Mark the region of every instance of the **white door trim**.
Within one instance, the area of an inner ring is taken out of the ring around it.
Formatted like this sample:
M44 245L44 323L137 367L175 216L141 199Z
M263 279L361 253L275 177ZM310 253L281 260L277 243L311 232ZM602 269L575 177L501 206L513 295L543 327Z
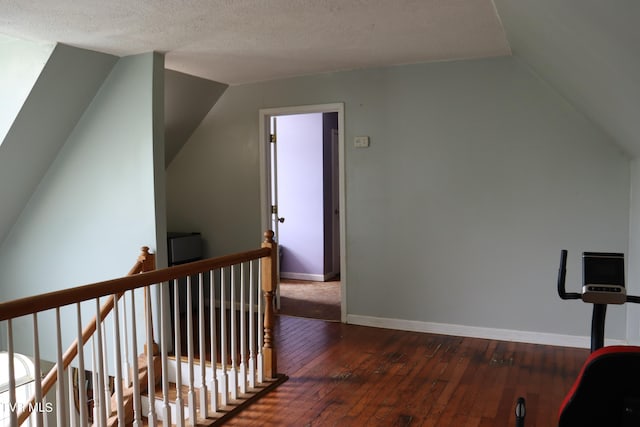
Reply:
M271 198L269 188L270 183L271 167L269 160L269 147L270 117L275 116L299 114L338 112L339 182L339 211L340 233L340 261L341 283L341 321L346 323L347 315L346 286L347 282L346 241L346 191L345 168L345 136L344 103L332 103L330 104L323 104L287 107L259 109L259 147L261 222L261 229L265 230L271 227Z

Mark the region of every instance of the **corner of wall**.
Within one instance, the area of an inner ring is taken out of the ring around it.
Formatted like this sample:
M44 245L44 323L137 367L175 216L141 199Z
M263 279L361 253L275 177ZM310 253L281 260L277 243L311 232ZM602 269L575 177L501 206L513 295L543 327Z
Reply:
M632 261L640 259L640 159L635 159L631 160L630 175L630 203L629 226L629 244L627 262L627 289L630 294L636 295L640 295L640 263ZM628 343L636 345L640 345L640 305L636 304L627 304L627 319L626 338Z
M154 51L153 62L153 149L153 156L155 207L156 233L156 263L158 268L167 267L167 220L166 197L166 173L165 162L166 150L165 129L166 125L165 120L165 55Z

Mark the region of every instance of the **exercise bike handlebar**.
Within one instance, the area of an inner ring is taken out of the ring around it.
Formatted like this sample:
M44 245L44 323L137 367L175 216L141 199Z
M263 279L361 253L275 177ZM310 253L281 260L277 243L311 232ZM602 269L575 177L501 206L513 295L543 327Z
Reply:
M604 327L606 312L607 302L602 303L584 300L587 302L593 302L592 330L591 333L591 353L604 346ZM583 294L572 292L566 292L565 283L566 276L567 250L562 250L557 282L557 291L560 298L564 300L575 299L583 299ZM516 427L523 427L525 419L526 411L525 399L519 396L515 410L515 415ZM626 302L635 303L640 303L640 296L626 295ZM615 303L620 303L619 298Z
M558 274L557 288L558 294L560 298L565 300L574 299L582 299L582 294L573 292L566 292L565 284L566 270L567 254L567 250L561 250L561 256L559 269ZM640 296L626 295L626 302L640 304Z
M567 254L567 250L561 250L561 256L559 269L558 274L557 289L559 297L566 300L571 299L581 299L581 293L567 293L565 286L566 270Z

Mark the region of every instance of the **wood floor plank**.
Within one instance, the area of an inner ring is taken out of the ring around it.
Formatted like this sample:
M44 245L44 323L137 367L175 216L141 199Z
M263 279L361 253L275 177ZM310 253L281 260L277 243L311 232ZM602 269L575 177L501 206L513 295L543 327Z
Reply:
M278 370L289 376L289 380L226 423L231 426L446 426L494 427L513 426L515 401L520 394L527 398L527 426L549 427L553 425L563 396L570 388L589 350L456 337L382 329L282 316L276 318L275 339L278 344Z

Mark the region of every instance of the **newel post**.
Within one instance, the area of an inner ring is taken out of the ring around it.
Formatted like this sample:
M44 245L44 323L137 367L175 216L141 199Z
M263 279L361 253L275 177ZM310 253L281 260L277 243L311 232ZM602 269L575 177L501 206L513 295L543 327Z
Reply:
M155 270L156 266L155 261L155 254L150 253L150 248L146 246L141 247L141 252L137 259L135 264L127 274L129 276L137 275L141 273Z
M144 345L144 354L148 354L148 342L152 343L152 355L159 355L159 346L155 341L153 335L153 330L151 314L150 293L148 286L144 292L145 324L147 330L146 331L150 338ZM137 259L139 267L138 273L142 273L152 271L156 269L156 263L155 254L149 253L149 247L143 246L141 249L141 253Z
M264 333L263 354L266 378L275 378L277 374L277 368L276 349L274 343L274 295L277 284L277 264L278 248L277 243L273 240L274 232L268 229L264 234L265 239L261 247L271 249L271 253L270 257L264 258L262 263L261 276L262 291L265 299L264 326Z
M150 248L144 245L141 249L141 253L137 260L142 264L141 272L147 272L152 271L156 269L155 255L149 252Z

